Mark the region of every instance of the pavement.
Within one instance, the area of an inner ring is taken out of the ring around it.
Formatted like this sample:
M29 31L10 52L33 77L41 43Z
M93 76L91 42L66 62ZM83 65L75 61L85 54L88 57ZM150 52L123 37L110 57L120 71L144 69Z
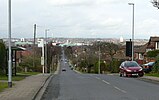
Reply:
M37 74L39 75L34 75L27 77L24 79L15 83L13 84L15 84L12 88L8 88L4 90L4 91L0 93L0 100L34 100L34 98L35 98L37 94L44 85L47 80L50 76L50 74Z
M148 76L144 76L140 78L141 80L148 81L155 83L159 83L159 77Z
M57 72L56 70L54 74L41 74L29 76L24 79L20 81L13 82L13 84L15 84L12 88L8 88L6 89L2 92L0 92L0 100L40 100L48 84L51 79L52 76L53 78L53 75L58 73L60 69L60 68L58 65Z

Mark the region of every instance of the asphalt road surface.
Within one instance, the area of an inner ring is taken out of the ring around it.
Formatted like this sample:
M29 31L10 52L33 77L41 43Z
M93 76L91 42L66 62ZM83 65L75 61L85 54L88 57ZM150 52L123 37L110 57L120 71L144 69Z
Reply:
M94 74L82 74L74 71L70 69L68 62L63 58L63 59L60 64L61 68L59 74L54 75L54 76L50 82L41 100L159 100L159 85L157 84L152 83L143 81L138 79L139 78L132 78L120 77L117 75L108 75L100 74L102 75ZM66 69L66 71L62 71L62 67Z

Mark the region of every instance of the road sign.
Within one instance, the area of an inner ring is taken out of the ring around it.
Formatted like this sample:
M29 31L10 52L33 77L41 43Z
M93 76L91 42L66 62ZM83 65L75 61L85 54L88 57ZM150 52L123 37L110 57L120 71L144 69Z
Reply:
M41 65L44 65L44 57L41 57Z

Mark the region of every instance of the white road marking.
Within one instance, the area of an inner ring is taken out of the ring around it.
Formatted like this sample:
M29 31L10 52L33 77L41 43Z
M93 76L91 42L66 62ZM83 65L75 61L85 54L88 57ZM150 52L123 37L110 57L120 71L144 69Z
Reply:
M76 70L74 70L76 73L81 74L82 74L82 73Z
M94 77L99 80L101 79L98 77Z
M103 82L109 85L110 85L110 83L104 80L102 80Z
M125 93L127 92L115 86L114 87L114 88L124 93Z

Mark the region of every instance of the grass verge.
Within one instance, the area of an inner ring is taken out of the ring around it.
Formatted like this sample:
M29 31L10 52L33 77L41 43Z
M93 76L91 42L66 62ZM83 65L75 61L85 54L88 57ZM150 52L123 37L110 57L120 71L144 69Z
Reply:
M149 73L144 75L149 76L159 77L159 73Z
M19 81L24 79L28 76L35 75L39 74L39 72L20 72L22 73L17 73L17 76L12 76L12 81ZM0 82L0 92L1 92L6 88L8 88L8 82ZM4 75L0 75L0 80L2 80L7 81L8 80L8 76ZM13 83L13 85L14 85L14 84Z
M36 75L41 73L39 72L21 72L16 74L21 75L26 75L30 76L31 75Z
M8 83L6 82L0 82L0 92L1 92L6 88L8 88Z
M12 81L18 81L22 80L28 76L35 75L39 74L39 72L20 72L22 73L17 73L17 75L16 76L12 76ZM0 80L8 80L8 76L4 75L0 75Z

